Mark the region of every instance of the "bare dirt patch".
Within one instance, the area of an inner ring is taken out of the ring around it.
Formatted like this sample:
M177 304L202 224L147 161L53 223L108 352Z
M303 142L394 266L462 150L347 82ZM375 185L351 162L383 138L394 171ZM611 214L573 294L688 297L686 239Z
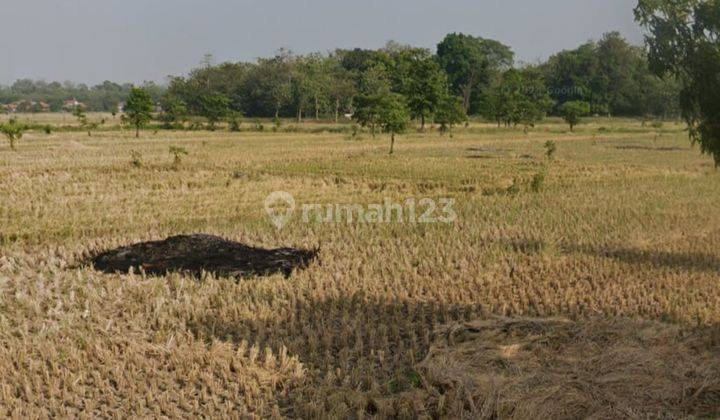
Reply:
M296 269L303 269L317 256L318 250L298 249L290 248L264 249L226 240L216 236L202 234L174 236L161 241L152 241L135 244L107 251L91 257L87 262L97 270L109 273L128 272L132 269L155 275L163 275L173 272L182 272L198 277L204 272L210 272L220 276L240 278L271 275L280 273L287 277Z

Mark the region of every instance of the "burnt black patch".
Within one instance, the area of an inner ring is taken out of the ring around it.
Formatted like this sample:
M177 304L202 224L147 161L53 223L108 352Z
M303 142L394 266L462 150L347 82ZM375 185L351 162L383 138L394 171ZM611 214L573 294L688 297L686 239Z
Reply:
M163 275L174 272L180 272L200 277L203 272L210 272L222 277L233 277L237 279L255 276L266 276L281 273L287 278L294 270L306 268L317 256L319 249L301 249L289 248L265 249L250 246L211 235L196 234L175 236L159 241L152 241L139 243L103 252L90 257L86 262L97 270L108 273L126 273L132 269L154 275Z

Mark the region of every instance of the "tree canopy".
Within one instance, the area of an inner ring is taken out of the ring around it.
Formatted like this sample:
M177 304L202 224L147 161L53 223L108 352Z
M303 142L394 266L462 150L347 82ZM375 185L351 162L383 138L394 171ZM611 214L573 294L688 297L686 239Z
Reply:
M136 130L136 137L139 137L139 131L141 127L150 121L153 108L153 102L151 96L145 89L141 88L133 87L130 91L125 103L124 110L123 121L130 125L134 126Z
M635 11L636 19L651 32L646 39L649 50L649 58L650 68L659 76L670 75L677 77L681 85L680 102L683 117L689 125L691 138L699 144L703 152L713 156L716 164L720 167L720 76L720 2L716 0L640 0Z

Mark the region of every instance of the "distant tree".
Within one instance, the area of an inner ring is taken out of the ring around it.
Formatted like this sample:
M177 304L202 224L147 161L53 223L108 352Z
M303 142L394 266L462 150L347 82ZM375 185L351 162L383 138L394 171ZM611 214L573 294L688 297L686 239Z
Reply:
M311 105L314 111L314 119L319 119L321 109L327 107L329 98L330 87L332 80L332 64L326 58L319 54L315 53L304 57L302 61L303 65L301 69L305 74L308 81Z
M570 126L570 130L573 131L574 126L580 123L582 117L588 115L590 112L590 106L587 102L577 101L570 101L563 104L560 110L561 114L563 118Z
M529 67L520 70L510 69L503 74L500 79L485 95L483 109L483 113L486 117L494 119L499 123L504 122L506 126L523 124L526 130L545 117L546 113L551 109L553 102L549 95L541 73L534 68Z
M350 72L343 67L337 57L332 56L327 59L327 65L330 78L329 77L328 96L332 103L334 119L336 123L339 118L340 111L342 107L349 108L356 93L356 86Z
M151 120L151 115L153 108L153 100L147 91L142 88L133 87L125 101L124 114L122 117L123 122L136 128L136 137L139 137L139 133L140 129Z
M543 67L545 71L545 79L553 99L558 104L555 111L559 112L564 103L572 101L580 101L590 103L595 110L601 109L608 110L608 94L607 79L603 76L596 42L589 42L573 50L566 50L550 57Z
M435 112L434 121L440 125L440 132L443 133L449 132L452 137L452 130L453 126L460 124L468 120L462 105L462 99L455 96L445 95L440 102Z
M274 117L278 119L281 110L292 98L292 87L293 79L292 69L295 61L295 57L291 51L281 49L272 59L260 59L257 70L260 77L260 82L257 87L263 91L263 95L268 95L274 111Z
M369 68L360 75L359 84L359 90L361 95L378 95L388 93L391 91L392 85L390 72L387 65L382 63L377 63Z
M84 129L87 125L88 121L87 116L83 108L79 107L75 107L73 110L72 115L77 119L80 126L80 127Z
M385 93L383 94L361 95L356 98L355 105L355 111L353 117L361 126L370 128L374 138L377 130L376 129L379 125L382 101L382 96L389 93Z
M358 98L356 111L354 115L355 120L364 127L370 127L374 136L375 130L379 127L382 131L391 135L390 155L394 150L395 135L404 132L407 128L410 119L409 112L405 103L405 98L399 94L387 92L373 95L363 95Z
M160 121L162 121L165 128L169 129L181 126L184 119L187 114L187 108L185 104L181 99L174 95L169 93L167 93L161 97L160 104L162 112L159 116Z
M421 119L421 129L424 130L426 119L436 112L447 91L447 82L446 75L435 59L427 50L419 49L407 49L397 52L393 74L397 91L405 96L411 117Z
M73 111L73 115L78 119L79 124L82 129L87 131L88 136L92 136L92 132L98 128L99 124L98 122L92 121L88 118L86 113L85 113L83 108L79 107L75 107ZM104 124L104 120L101 122Z
M636 20L649 29L650 35L646 37L649 50L650 68L657 74L661 76L668 74L674 75L681 84L680 105L683 117L689 126L691 139L699 144L702 152L713 156L716 165L720 167L720 77L720 12L720 0L640 0L635 10Z
M315 66L314 60L302 58L297 58L293 63L292 67L291 88L296 110L296 118L298 123L301 123L303 114L307 108L311 106L311 101L316 95L317 85L313 80L315 69L312 68Z
M514 55L510 48L497 41L474 37L469 35L453 33L446 36L444 40L437 46L437 55L439 64L447 73L452 92L462 97L464 110L468 114L472 98L480 92L482 88L488 86L494 73L508 68L512 65Z
M200 96L200 115L206 118L208 122L210 130L215 130L215 124L226 117L229 112L229 99L223 94L216 93L214 94L208 94Z
M16 144L17 140L21 139L23 135L25 128L22 124L19 124L14 118L9 120L9 122L0 125L0 132L5 135L9 142L11 150L16 150Z

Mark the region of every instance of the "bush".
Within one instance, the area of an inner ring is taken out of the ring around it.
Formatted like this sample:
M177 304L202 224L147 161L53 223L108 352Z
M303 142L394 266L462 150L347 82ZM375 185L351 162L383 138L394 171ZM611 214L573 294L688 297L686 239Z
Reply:
M531 190L535 193L537 193L541 191L544 185L546 175L544 171L543 171L536 173L533 177L530 184Z
M188 155L189 153L185 148L177 146L170 146L169 149L169 153L173 155L173 168L177 168L181 163L182 157L184 155Z
M237 132L241 131L241 116L237 114L234 113L229 117L228 122L228 130L231 132Z
M141 153L135 150L131 150L130 152L131 158L130 162L132 166L138 168L142 166L142 162L141 160L142 156Z
M548 159L552 160L557 149L557 147L555 141L549 140L544 144L544 146L546 151L546 155Z

